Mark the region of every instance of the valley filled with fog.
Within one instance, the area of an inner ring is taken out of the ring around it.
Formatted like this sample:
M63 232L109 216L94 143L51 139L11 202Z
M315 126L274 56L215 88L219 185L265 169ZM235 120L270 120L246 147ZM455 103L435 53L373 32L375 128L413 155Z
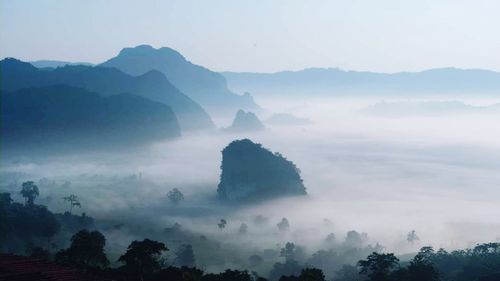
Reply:
M401 111L388 115L368 110L383 102L387 108L402 107L417 103L424 109L442 101L450 101L445 98L400 100L380 97L367 98L293 99L260 97L255 100L264 109L256 114L264 122L265 130L256 132L228 132L220 129L231 125L231 118L214 118L218 131L186 132L179 138L122 151L76 152L68 154L31 157L27 154L2 159L1 173L4 191L11 192L13 200L23 200L18 191L22 181L34 180L40 188L38 202L57 212L65 212L68 204L61 199L69 194L78 194L82 207L76 213L84 212L94 218L108 240L110 253L122 252L131 240L153 235L162 239L164 229L172 227L177 223L191 235L208 237L233 254L218 265L205 261L207 270L214 271L229 267L244 268L243 256L262 252L265 248L278 249L289 241L301 246L308 256L323 247L327 236L334 232L336 243L342 243L350 230L368 234L363 244L375 246L378 242L386 250L401 255L415 253L421 246L430 245L436 248L457 249L500 239L500 208L498 204L500 175L500 129L498 125L499 111L448 111L445 103L438 111L413 113ZM282 154L299 168L308 196L269 200L252 204L223 205L216 199L216 191L221 171L222 149L234 140L248 138L268 149ZM308 120L307 124L270 125L264 121L273 113L288 113ZM453 99L469 106L485 107L500 101L486 97L481 99ZM179 205L169 202L166 193L176 187L184 194L185 200ZM281 232L276 225L285 217L290 223L289 231ZM420 239L412 244L407 240L407 234L414 229ZM227 226L220 230L217 225L220 219L227 219ZM244 236L238 230L243 223L249 227ZM200 262L205 254L194 246L195 253L200 252ZM166 240L169 245L179 242Z

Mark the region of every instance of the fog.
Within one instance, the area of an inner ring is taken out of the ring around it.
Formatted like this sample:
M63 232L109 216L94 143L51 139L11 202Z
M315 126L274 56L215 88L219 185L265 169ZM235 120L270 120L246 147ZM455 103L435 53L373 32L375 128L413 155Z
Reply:
M402 254L415 252L424 245L454 249L500 239L500 139L499 112L444 112L440 114L395 114L388 116L367 112L366 108L379 102L402 102L394 99L366 98L362 99L310 99L306 100L262 99L256 100L265 110L257 114L262 121L273 113L288 113L311 120L312 124L296 126L273 126L266 124L266 130L254 133L230 133L226 132L186 133L178 139L124 152L79 153L32 158L26 155L2 160L1 171L3 189L13 193L13 200L22 201L18 188L23 180L37 181L40 188L39 202L46 204L51 211L64 212L67 208L61 197L77 193L83 207L75 212L84 212L95 218L107 237L112 253L122 252L131 240L145 233L161 236L161 231L178 221L183 229L196 236L203 235L220 242L225 249L233 249L233 256L221 267L238 266L238 251L255 253L266 248L278 248L289 240L301 245L309 255L320 248L329 233L335 233L338 241L342 241L349 230L368 233L368 244L380 243L386 250ZM224 206L216 200L216 190L220 174L221 150L234 139L249 138L274 152L279 152L298 166L309 196L268 201L257 204L237 206ZM180 206L173 206L165 194L174 187L182 191L186 199ZM467 105L486 106L499 103L499 99L457 99ZM284 216L290 221L290 231L281 234L276 225ZM407 243L406 234L413 229L421 239L416 243ZM241 223L248 224L250 237L237 234ZM128 230L119 232L108 227L119 222L124 222ZM232 120L214 119L220 128L228 126ZM222 217L229 223L222 232L216 225ZM258 224L253 221L258 214L267 217L267 223ZM417 99L403 102L445 100L436 98L424 100ZM143 231L137 231L136 226L142 227ZM217 270L208 265L207 270Z

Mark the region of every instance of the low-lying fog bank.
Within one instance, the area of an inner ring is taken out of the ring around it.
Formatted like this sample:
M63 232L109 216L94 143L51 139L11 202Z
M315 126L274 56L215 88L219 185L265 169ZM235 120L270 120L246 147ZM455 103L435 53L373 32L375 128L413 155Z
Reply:
M117 153L91 153L49 157L45 159L2 159L2 190L12 193L13 200L20 201L19 187L24 180L39 182L41 196L38 201L47 205L51 210L61 212L68 208L62 197L71 194L79 195L83 212L103 221L122 221L129 224L165 228L177 222L185 229L247 249L271 247L291 241L304 246L311 252L319 248L329 233L334 233L340 242L349 230L368 233L369 244L380 243L389 251L400 253L414 252L423 245L452 249L500 239L500 138L499 113L487 113L393 116L378 116L362 111L381 99L359 100L313 100L291 103L278 100L258 100L269 112L258 117L262 120L271 113L283 112L310 119L310 124L295 126L274 126L267 124L265 130L257 133L239 133L217 132L184 136L180 139L153 145L141 151ZM249 138L274 152L280 152L300 168L309 196L300 198L288 198L239 207L222 206L215 198L220 172L221 151L233 139ZM174 206L165 195L171 188L177 188L185 195L185 201ZM133 237L108 231L114 246L125 247ZM290 223L290 231L282 234L275 225L285 216ZM421 239L416 243L408 243L406 234L413 229ZM251 237L237 236L241 223L246 223ZM227 220L227 227L222 231L216 226L221 217ZM475 104L493 104L498 101L481 100L464 102ZM267 223L257 225L254 218L260 215L267 219ZM226 127L231 120L217 120L219 127Z

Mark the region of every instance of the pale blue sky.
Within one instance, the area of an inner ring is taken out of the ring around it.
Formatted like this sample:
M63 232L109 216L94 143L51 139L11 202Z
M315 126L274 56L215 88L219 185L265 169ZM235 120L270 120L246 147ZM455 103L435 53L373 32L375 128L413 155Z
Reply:
M0 57L16 57L24 60L51 59L78 61L100 62L117 54L122 47L149 44L156 47L167 46L178 50L192 61L218 71L248 71L269 72L283 70L294 70L310 67L337 67L353 70L367 70L388 72L421 70L429 68L451 66L466 68L481 68L500 70L500 1L492 0L413 0L290 1L240 1L232 0L180 1L72 0L0 0Z

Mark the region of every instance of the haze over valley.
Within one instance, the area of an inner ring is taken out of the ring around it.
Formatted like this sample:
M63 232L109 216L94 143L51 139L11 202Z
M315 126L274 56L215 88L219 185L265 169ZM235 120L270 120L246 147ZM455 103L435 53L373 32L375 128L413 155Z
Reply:
M75 49L72 56L28 56L9 47L2 50L0 65L1 117L0 198L0 276L11 278L36 271L18 272L5 266L17 258L74 270L79 277L93 276L99 280L246 280L272 281L447 280L473 281L498 280L500 268L500 73L491 68L445 65L420 71L363 71L342 69L335 65L276 71L247 71L213 68L169 45L147 40L118 48L112 55L91 60L84 51ZM227 60L209 46L194 50L207 57L203 61ZM35 274L49 274L38 268ZM141 257L144 248L152 251ZM241 62L250 65L246 57Z

